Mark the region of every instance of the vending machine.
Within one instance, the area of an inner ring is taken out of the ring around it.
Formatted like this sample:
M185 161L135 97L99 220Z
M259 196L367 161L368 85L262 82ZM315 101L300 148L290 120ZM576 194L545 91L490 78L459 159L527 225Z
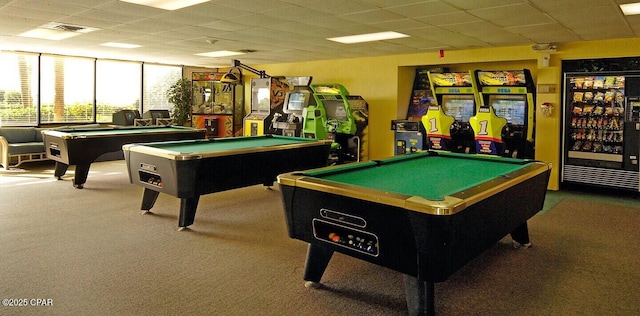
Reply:
M561 182L617 188L634 191L640 191L640 180L638 162L640 151L640 72L599 72L591 73L579 72L573 73L569 72L564 74L564 100L563 165L561 176Z
M498 117L506 120L502 128L498 128L502 123L496 125L493 138L498 139L502 144L502 149L493 154L516 158L535 158L534 148L535 124L535 98L536 94L535 85L531 73L527 68L522 70L496 71L489 71L475 70L474 76L478 88L479 100L483 115L492 112ZM482 125L477 129L483 129Z
M434 102L429 106L426 114L421 118L427 135L427 144L429 149L444 150L456 152L475 153L474 132L470 124L470 118L476 114L476 89L470 72L436 73L429 72L429 80L434 96Z

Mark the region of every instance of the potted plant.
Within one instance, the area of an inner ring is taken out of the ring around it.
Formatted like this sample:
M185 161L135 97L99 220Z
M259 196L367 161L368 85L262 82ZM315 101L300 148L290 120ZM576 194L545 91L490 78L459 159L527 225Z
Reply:
M168 89L167 93L168 101L175 105L171 115L173 120L176 125L184 125L189 121L190 117L190 113L192 102L191 84L190 80L185 78L181 78L174 84Z

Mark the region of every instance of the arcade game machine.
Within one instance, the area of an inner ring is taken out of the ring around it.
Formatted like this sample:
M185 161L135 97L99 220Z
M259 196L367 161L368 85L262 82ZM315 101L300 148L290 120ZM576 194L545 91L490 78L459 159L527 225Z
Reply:
M281 77L269 77L265 78L251 78L251 113L244 117L243 124L244 136L254 136L278 133L273 124L274 115L278 113L280 117L284 116L283 109L283 105L286 93L289 89L287 82Z
M223 82L222 79L225 73L221 72L192 72L192 111L191 115L193 127L206 129L206 138L229 137L233 137L240 128L242 116L244 108L244 89L243 85Z
M308 106L304 112L303 132L303 136L312 138L323 139L331 139L334 141L329 164L337 164L358 161L360 152L360 141L356 135L357 129L356 122L350 108L349 93L343 85L334 83L329 84L310 84L317 106Z
M534 158L535 98L535 86L529 69L510 71L487 71L475 70L474 76L478 86L479 100L483 115L488 119L492 119L496 124L483 125L483 119L478 117L476 134L494 141L499 148L489 149L485 138L483 142L477 142L477 148L479 152L518 158ZM490 112L494 113L498 118L502 118L505 122L493 119ZM498 126L504 124L503 128Z
M427 113L421 118L426 131L428 148L433 149L464 153L475 153L476 149L473 130L470 123L470 118L476 114L475 87L470 72L429 73L429 79L435 100L433 105L429 106Z
M421 151L424 145L424 136L425 134L423 125L420 121L402 120L392 120L390 129L394 131L394 142L395 144L394 155L400 155L409 154Z
M299 77L286 77L286 80L290 89L285 95L285 97L282 108L283 114L275 113L272 120L272 124L274 129L281 131L281 134L285 136L300 137L301 135L303 124L303 110L311 104L315 104L312 95L312 91L309 86L312 80L311 76L301 76Z
M413 153L424 149L425 139L426 134L421 119L427 112L429 106L433 105L434 101L433 94L430 85L428 75L429 69L417 68L415 74L411 100L408 108L407 119L391 120L391 128L394 132L394 155L400 155Z

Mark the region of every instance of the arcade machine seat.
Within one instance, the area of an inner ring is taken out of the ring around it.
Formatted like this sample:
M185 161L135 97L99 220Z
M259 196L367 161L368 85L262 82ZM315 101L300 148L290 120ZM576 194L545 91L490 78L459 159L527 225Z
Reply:
M471 117L469 121L472 127L475 132L476 152L480 154L498 155L502 156L504 154L505 146L502 136L506 126L507 126L507 121L505 118L496 116L491 106L480 106L476 115Z

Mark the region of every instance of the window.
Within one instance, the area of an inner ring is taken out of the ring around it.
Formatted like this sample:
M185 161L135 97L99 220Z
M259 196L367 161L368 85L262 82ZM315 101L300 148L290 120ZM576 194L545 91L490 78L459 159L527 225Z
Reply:
M94 64L95 60L90 58L81 58L58 56L49 56L43 55L41 58L41 99L40 103L41 123L53 123L74 122L85 123L94 121Z
M150 64L143 64L143 103L142 107L144 111L159 109L164 110L172 110L174 105L169 102L166 93L170 87L182 78L182 66L177 66Z
M117 111L125 109L137 110L141 110L140 97L141 99L142 68L140 62L134 62L103 60L96 60L96 122L101 123L108 123L112 122L112 114Z
M1 71L0 80L0 126L34 126L38 125L38 58L38 54L4 52L0 52L0 67Z
M145 64L141 62L127 61L103 60L92 58L21 52L0 52L0 126L38 126L43 124L90 123L111 123L113 113L125 109L142 111L153 110L172 110L174 106L167 101L166 91L182 77L183 66L154 64Z

